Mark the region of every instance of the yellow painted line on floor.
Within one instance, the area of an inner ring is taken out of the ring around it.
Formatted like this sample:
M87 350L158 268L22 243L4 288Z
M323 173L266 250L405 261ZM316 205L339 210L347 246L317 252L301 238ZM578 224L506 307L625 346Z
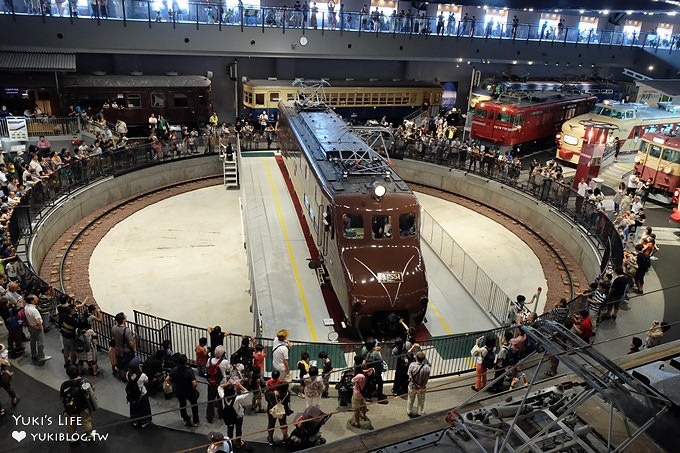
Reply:
M268 178L273 195L281 227L289 258L293 271L294 278L303 307L305 316L310 334L310 338L312 342L317 342L317 336L311 318L308 301L301 281L299 272L294 255L292 247L288 234L287 229L276 188L270 168L268 160L264 161Z
M450 326L448 324L443 316L431 299L430 299L428 304L429 310L437 319L447 335L450 335L454 333Z

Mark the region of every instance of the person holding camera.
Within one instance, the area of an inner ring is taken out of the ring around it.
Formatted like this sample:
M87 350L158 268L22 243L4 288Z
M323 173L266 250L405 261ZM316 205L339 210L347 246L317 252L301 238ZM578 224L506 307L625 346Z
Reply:
M416 361L411 363L408 368L408 375L409 379L407 405L407 414L411 419L423 415L426 393L426 388L430 373L430 368L426 360L424 352L420 351L415 355ZM414 404L417 398L417 408L414 412Z

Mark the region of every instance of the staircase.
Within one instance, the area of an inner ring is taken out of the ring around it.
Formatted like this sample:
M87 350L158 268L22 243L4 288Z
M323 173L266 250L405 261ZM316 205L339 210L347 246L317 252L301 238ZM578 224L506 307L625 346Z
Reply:
M224 151L224 150L220 148L219 157L223 162L224 187L228 188L239 188L239 178L238 161L240 148L237 143L236 152L234 152L229 159Z

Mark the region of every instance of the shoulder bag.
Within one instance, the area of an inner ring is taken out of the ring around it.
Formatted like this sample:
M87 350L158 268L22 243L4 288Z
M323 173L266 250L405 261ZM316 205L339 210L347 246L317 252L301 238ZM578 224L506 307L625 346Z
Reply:
M278 391L275 391L276 399L276 404L269 410L269 414L274 418L276 419L280 419L284 417L286 415L286 411L284 406L279 398L279 396Z

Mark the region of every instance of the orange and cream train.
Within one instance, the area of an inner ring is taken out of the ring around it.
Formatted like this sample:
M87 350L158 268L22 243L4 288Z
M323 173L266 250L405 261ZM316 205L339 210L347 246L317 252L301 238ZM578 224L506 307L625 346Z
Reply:
M563 123L561 131L556 137L557 145L556 157L571 164L578 165L583 145L587 145L603 138L599 131L607 131L607 143L613 146L616 138L618 137L622 153L634 153L640 148L640 139L645 133L654 132L668 133L677 129L680 124L680 106L663 103L656 107L637 103L622 103L605 101L596 104L590 113L575 117Z
M634 170L639 174L642 181L652 180L652 189L649 197L662 202L677 204L678 192L680 185L680 134L675 133L665 134L655 132L646 134L641 139L638 153L635 157Z

